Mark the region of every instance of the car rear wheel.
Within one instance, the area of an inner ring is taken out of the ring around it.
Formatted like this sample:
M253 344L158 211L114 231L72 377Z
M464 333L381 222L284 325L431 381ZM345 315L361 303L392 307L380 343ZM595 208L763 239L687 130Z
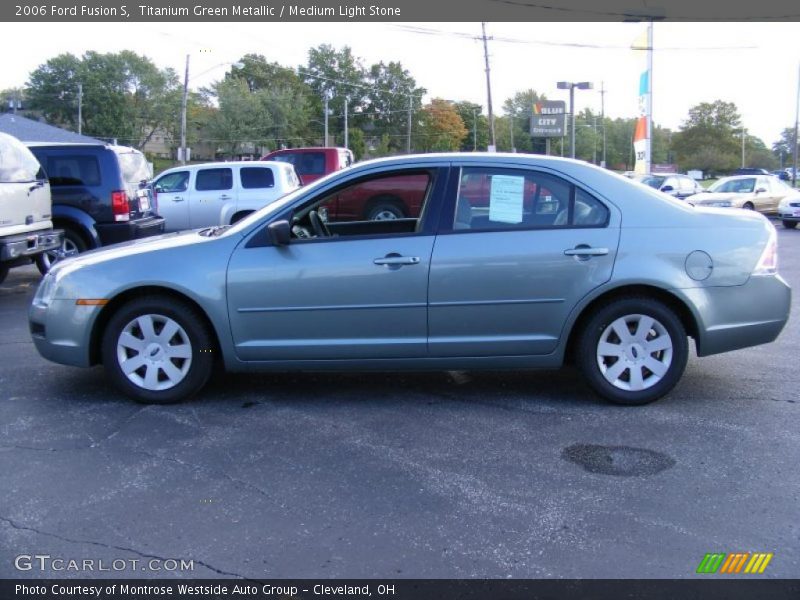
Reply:
M782 223L784 227L788 229L792 229L796 228L798 222L794 221L783 220Z
M84 240L77 232L71 229L65 229L64 235L64 239L61 250L64 256L71 256L86 251L88 248ZM37 255L35 261L37 268L42 275L46 274L59 257L57 251L51 251Z
M213 338L206 325L204 317L191 307L170 297L148 296L125 304L110 319L103 335L102 354L106 373L117 388L142 403L164 404L177 402L188 398L200 390L208 380L213 366Z
M389 200L378 200L370 209L367 216L368 220L392 220L404 218L405 215L402 209L396 202Z
M754 205L750 202L745 202L742 208L746 210L754 210Z
M617 300L601 307L589 318L577 340L577 362L589 385L599 394L613 403L625 405L641 405L653 402L671 390L679 380L685 368L688 356L688 342L685 329L677 315L666 305L656 300L636 297Z

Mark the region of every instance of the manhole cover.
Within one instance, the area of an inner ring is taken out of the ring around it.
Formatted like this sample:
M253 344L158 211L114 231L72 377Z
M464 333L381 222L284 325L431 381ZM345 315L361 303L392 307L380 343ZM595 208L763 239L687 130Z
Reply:
M674 466L675 460L665 454L647 449L622 446L608 446L585 444L574 444L564 449L562 457L592 473L620 476L635 476L652 475Z

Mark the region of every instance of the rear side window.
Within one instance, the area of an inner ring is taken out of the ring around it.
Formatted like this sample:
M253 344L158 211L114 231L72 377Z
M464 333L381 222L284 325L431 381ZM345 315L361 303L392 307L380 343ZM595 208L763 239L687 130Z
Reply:
M77 185L92 186L99 186L101 182L100 166L96 157L92 155L65 155L48 156L46 168L52 187Z
M119 162L123 178L126 183L138 183L152 179L152 175L149 164L144 155L138 152L120 152L116 152Z
M321 175L325 174L325 152L303 152L301 153L285 154L272 157L272 160L293 164L298 175Z
M195 186L196 190L202 191L228 190L232 189L232 172L230 168L216 168L199 170L198 169Z
M243 189L271 188L274 187L274 176L271 169L262 167L245 167L240 170L241 185Z
M453 226L454 230L482 230L572 227L600 227L607 223L609 215L608 209L594 197L564 180L549 174L530 170L479 168L464 168L462 172Z
M41 167L38 161L22 143L10 136L0 135L0 183L14 183L31 182L44 177L43 173L40 173Z

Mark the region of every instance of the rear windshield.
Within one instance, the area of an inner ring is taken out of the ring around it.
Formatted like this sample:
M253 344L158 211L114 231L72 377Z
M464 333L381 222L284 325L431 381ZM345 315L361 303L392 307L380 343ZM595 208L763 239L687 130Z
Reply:
M303 152L301 153L284 154L271 157L270 160L288 163L293 165L298 175L321 175L325 174L325 153L321 152Z
M27 148L15 138L0 134L0 183L12 183L31 182L44 177L44 173L40 173L41 165Z
M150 180L152 175L149 164L144 155L138 152L129 151L131 152L117 152L123 178L126 183L138 183Z

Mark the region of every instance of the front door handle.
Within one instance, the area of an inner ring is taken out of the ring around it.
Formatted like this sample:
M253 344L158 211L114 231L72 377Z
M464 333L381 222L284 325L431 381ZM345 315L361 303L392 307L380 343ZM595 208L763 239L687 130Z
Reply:
M603 256L609 253L609 248L594 248L587 245L579 245L574 248L565 250L564 254L568 256L588 257L595 256Z
M232 199L231 198L231 196L227 195L223 195L219 196L219 199L224 200Z
M180 202L184 201L184 198L179 196L176 196L172 198L173 203L174 202Z
M385 257L373 259L374 264L378 265L393 266L414 265L420 263L420 258L418 257L403 256L395 254L390 254Z

